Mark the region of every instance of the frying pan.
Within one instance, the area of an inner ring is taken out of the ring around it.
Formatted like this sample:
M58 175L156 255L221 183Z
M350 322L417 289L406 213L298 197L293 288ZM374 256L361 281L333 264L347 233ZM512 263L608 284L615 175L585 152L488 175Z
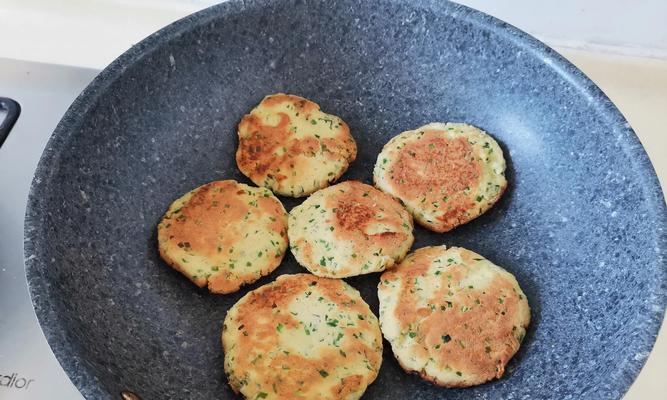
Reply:
M226 310L245 293L286 273L303 272L290 254L274 273L232 295L212 295L195 287L158 258L155 226L171 201L200 184L219 179L247 180L239 173L234 160L238 119L269 93L288 92L306 97L347 121L358 143L359 157L342 179L371 180L372 165L382 145L399 132L433 121L466 121L488 131L499 141L508 160L509 190L493 209L476 220L447 234L435 234L417 227L415 248L435 244L463 246L482 254L516 275L532 306L532 324L522 347L503 378L471 389L441 389L401 371L386 341L381 375L364 396L369 399L419 399L620 398L640 370L654 342L666 305L667 213L659 184L647 157L632 129L603 93L577 69L541 43L505 23L459 5L439 1L261 0L227 2L180 20L143 40L105 69L74 102L54 132L36 171L26 216L25 247L27 274L35 310L50 345L69 377L87 399L119 399L121 391L130 390L144 399L237 399L226 383L219 337ZM377 313L377 274L348 279ZM282 198L288 210L303 200Z

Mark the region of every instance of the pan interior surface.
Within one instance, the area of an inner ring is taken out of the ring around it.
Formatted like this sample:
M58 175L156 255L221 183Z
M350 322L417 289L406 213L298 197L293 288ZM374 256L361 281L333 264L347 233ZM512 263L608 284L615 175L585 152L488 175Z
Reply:
M36 312L53 351L76 386L89 399L118 399L122 390L130 390L145 399L187 398L192 399L237 398L225 381L220 333L226 310L244 294L284 273L303 272L290 254L273 273L231 295L216 296L199 289L159 259L155 227L171 201L209 180L232 179L250 183L235 167L238 120L267 94L285 92L307 97L347 122L358 145L358 157L341 180L355 179L370 183L375 160L383 145L396 134L435 121L466 122L480 127L498 140L508 162L508 190L496 206L476 220L443 235L416 228L414 249L429 245L465 246L515 274L532 307L532 322L522 346L502 379L469 389L441 389L401 370L385 340L384 361L378 378L363 398L401 399L620 398L637 375L654 342L665 309L665 231L667 223L664 200L648 158L628 124L599 89L562 58L532 38L488 16L455 4L436 1L337 1L261 0L227 2L176 22L134 47L101 73L69 109L49 143L36 172L27 212L25 253L28 279ZM348 279L377 314L377 274ZM303 200L281 198L287 211Z

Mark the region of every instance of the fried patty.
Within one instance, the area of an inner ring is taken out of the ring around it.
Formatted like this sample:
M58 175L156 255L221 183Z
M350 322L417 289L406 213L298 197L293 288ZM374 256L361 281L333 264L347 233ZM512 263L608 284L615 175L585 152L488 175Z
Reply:
M507 185L504 174L506 165L501 148L493 138L483 131L471 125L458 123L431 123L415 130L403 132L389 141L379 155L374 170L374 182L377 187L401 200L420 225L437 232L444 232L466 223L485 212L495 204L501 196Z
M281 203L268 189L252 187L232 180L210 182L194 189L172 203L158 226L158 242L160 255L167 263L200 287L207 286L212 293L230 293L238 290L241 285L253 282L273 271L280 263L288 246L287 227L287 214Z
M413 243L413 225L411 216L397 200L373 187L356 181L346 181L318 191L290 212L288 232L291 250L298 262L312 273L319 276L341 278L385 270L404 258Z
M377 319L357 291L342 280L321 278L309 274L281 275L275 281L250 292L240 299L228 312L223 325L222 338L224 353L224 367L232 389L250 399L358 399L377 376L382 360L382 339Z
M421 248L412 253L397 267L383 274L378 288L381 328L384 336L390 343L395 356L402 367L407 371L417 373L424 379L445 387L465 387L480 384L503 375L507 363L520 347L530 320L530 309L525 295L512 275L474 252L463 248L438 246Z
M257 185L266 187L281 195L296 197L305 196L334 182L346 171L350 163L356 158L357 148L347 124L338 117L322 112L317 104L302 97L280 93L267 96L248 114L243 117L238 127L239 143L236 158L239 169Z

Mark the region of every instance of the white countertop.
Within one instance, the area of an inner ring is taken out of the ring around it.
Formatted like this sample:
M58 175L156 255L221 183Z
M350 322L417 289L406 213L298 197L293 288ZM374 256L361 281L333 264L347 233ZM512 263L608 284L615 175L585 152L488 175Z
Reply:
M161 27L179 18L214 2L210 0L144 0L133 2L118 0L99 0L95 1L73 0L63 1L26 0L19 2L0 2L0 23L6 35L0 50L0 57L96 68L102 68L130 46ZM587 46L576 46L590 51L584 51L563 47L555 48L588 75L615 103L633 127L651 158L664 190L667 185L667 135L663 134L667 122L667 59L647 58L613 55L599 51L613 51L613 46ZM654 399L667 394L667 330L663 321L663 328L643 370L626 395L625 400ZM513 20L507 15L507 8L496 14L530 31L530 26L524 26L521 19ZM460 1L483 9L483 1ZM550 41L554 45L576 43L562 40ZM487 2L487 10L493 14L492 2ZM635 55L647 52L634 51ZM665 35L663 30L656 36Z

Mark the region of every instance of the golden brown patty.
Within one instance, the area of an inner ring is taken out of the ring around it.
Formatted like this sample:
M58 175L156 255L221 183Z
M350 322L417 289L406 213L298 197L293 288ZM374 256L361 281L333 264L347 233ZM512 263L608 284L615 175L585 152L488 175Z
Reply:
M160 254L165 261L200 287L207 285L212 293L230 293L239 289L241 285L253 282L274 270L280 263L287 247L287 214L281 203L268 189L252 187L232 180L212 182L195 189L175 201L169 208L158 227L158 240Z
M258 106L242 118L238 128L239 142L236 158L239 169L257 185L267 187L279 194L287 196L302 197L327 186L342 175L356 156L356 144L350 133L348 126L339 117L322 112L317 104L301 97L279 93L265 97Z
M418 223L429 229L438 232L448 231L475 218L491 208L501 196L507 185L504 174L506 166L502 151L494 139L483 131L470 125L455 123L431 123L415 130L404 132L393 138L385 145L377 160L374 170L374 182L378 188L401 199Z
M250 292L240 299L228 312L223 326L222 341L225 356L224 367L232 389L243 394L248 399L358 399L377 376L382 360L382 339L377 319L357 291L342 280L321 278L309 274L281 275L275 281Z
M464 387L480 384L503 375L506 364L519 348L530 320L530 309L526 298L516 280L511 274L471 251L455 247L448 249L440 246L422 248L408 255L404 261L395 268L383 274L378 288L381 328L386 339L390 342L395 356L405 370L419 374L425 379L445 387Z
M316 192L305 201L290 212L288 232L292 251L297 261L315 275L340 278L380 271L392 266L405 257L413 242L413 228L411 216L397 200L373 187L356 181L347 181Z

